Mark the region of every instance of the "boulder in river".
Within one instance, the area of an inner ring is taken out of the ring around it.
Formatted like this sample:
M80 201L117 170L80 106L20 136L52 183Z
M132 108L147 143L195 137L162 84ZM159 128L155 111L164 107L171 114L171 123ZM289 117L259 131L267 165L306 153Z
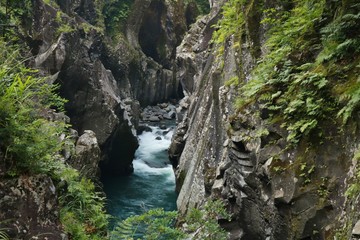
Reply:
M163 114L163 118L167 120L171 120L172 118L166 113L167 114Z
M149 119L149 121L154 122L159 122L160 120L161 119L157 116L150 116Z
M139 127L137 129L137 135L139 135L143 133L144 132L152 132L152 130L149 126L145 125L139 125Z
M168 107L168 103L161 103L157 105L159 106L159 107L163 109L167 108Z
M173 110L171 110L168 114L171 119L174 119L176 116L176 112Z

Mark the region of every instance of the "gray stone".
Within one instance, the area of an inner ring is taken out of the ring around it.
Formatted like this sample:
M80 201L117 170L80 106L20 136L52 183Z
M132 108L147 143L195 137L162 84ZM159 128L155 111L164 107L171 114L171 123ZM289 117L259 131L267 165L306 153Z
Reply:
M168 116L172 119L174 119L176 116L176 112L173 110L171 110L168 114Z
M76 143L75 150L75 154L69 161L70 165L71 165L76 169L80 171L82 175L88 178L94 179L99 176L97 175L99 171L98 167L100 159L100 154L101 152L94 132L90 130L85 130L83 134L79 138Z
M360 220L358 221L357 221L352 231L352 235L358 237L360 237Z
M137 131L137 135L139 135L143 133L144 132L152 132L152 130L149 126L145 125L140 125L139 127L138 125Z
M161 119L157 116L150 116L149 119L149 121L154 122L159 122L160 120Z
M233 215L233 222L225 227L232 235L229 239L299 239L333 237L328 235L341 225L337 220L346 202L343 196L343 183L350 179L349 168L351 163L345 155L353 156L348 146L358 144L358 136L354 144L354 137L340 137L335 141L315 145L305 151L308 142L302 138L301 146L290 149L286 148L286 137L288 133L274 130L280 127L262 118L263 114L260 106L256 103L237 113L233 105L234 99L238 95L237 88L224 86L224 80L235 76L239 71L244 74L244 82L250 81L253 67L261 53L266 53L267 49L261 45L265 40L266 29L260 24L253 24L262 18L261 13L254 7L248 7L252 17L246 20L245 32L257 33L243 39L238 51L232 46L239 41L230 37L225 48L221 73L216 70L221 67L213 59L214 49L209 46L210 26L220 18L219 12L221 8L213 8L210 14L195 22L177 50L177 71L176 76L181 82L186 99L182 100L177 110L177 119L179 123L173 138L169 152L176 172L177 186L180 190L177 203L180 214L185 215L188 209L194 206L198 207L211 198L222 198ZM318 198L319 185L328 187L330 193L323 199ZM257 58L248 46L254 46L255 41L261 49ZM266 136L258 136L258 129L268 129L270 134ZM210 1L220 7L224 1ZM307 171L315 164L315 171L311 173ZM305 170L300 170L305 161L307 165ZM344 160L341 165L336 159ZM327 225L332 229L324 230Z
M168 103L162 103L157 105L159 106L159 107L163 109L164 109L168 107Z
M164 119L169 120L173 119L168 115L170 114L164 114L162 115Z
M62 227L59 223L59 209L57 191L50 177L42 174L29 176L28 174L26 175L21 175L16 178L4 178L0 177L0 210L1 228L5 229L10 238L8 239L30 239L34 236L46 235L51 235L51 239L57 240L61 240L60 234L63 234Z

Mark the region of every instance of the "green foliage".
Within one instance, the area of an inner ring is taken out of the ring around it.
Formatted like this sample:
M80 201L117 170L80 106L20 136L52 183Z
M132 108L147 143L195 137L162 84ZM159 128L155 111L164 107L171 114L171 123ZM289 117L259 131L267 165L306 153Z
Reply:
M68 185L59 200L61 205L60 218L66 232L67 232L75 239L83 240L88 239L94 240L99 239L105 239L107 236L108 216L105 212L104 207L104 202L105 198L100 196L100 194L95 191L95 186L90 180L80 177L77 171L68 167L65 167L58 169L57 176Z
M336 75L334 77L348 81L341 82L334 87L338 90L341 89L338 94L338 101L342 107L338 113L338 117L342 118L344 125L352 115L355 110L359 108L360 104L360 62L359 58L360 52L360 37L358 31L360 27L360 4L353 0L354 1L349 1L349 6L343 9L343 14L330 24L322 29L324 50L319 55L317 60L318 62L328 66L333 70L329 73Z
M0 11L2 15L3 18L1 19L3 23L21 23L21 20L27 20L30 16L31 18L32 10L32 1L30 0L25 0L21 1L15 0L0 0Z
M111 36L116 35L116 33L121 32L129 14L131 6L132 6L133 0L121 0L123 1L110 0L105 3L103 10L104 19L106 31Z
M53 107L62 108L64 100L55 94L56 86L47 84L45 79L36 76L36 71L26 68L19 59L19 52L7 47L2 43L0 49L1 62L0 67L0 130L1 146L6 154L5 158L9 167L8 171L16 174L18 172L49 172L54 166L54 164L58 157L58 152L62 149L62 144L58 137L65 131L66 126L64 122L49 121L44 114L46 113L48 108Z
M268 120L272 123L278 123L289 132L287 139L290 144L297 144L302 136L322 136L322 123L333 121L336 114L346 122L352 114L360 105L360 85L358 76L359 70L359 34L355 33L359 26L359 3L343 10L343 15L338 16L332 23L326 26L319 32L320 23L324 21L325 1L306 0L304 1L293 1L294 8L289 11L272 8L265 10L266 16L262 22L270 27L268 38L266 42L268 53L260 60L252 73L252 79L241 88L241 94L237 104L239 111L256 102L270 113Z
M85 34L87 34L94 30L99 33L103 34L103 24L100 19L99 21L100 16L99 16L95 26L87 22L83 22L80 24L76 24L72 22L71 18L64 13L60 10L58 10L56 16L55 20L59 25L56 31L59 36L62 33L69 33L74 32L80 29L82 29L83 30Z
M351 58L355 54L360 52L360 39L357 32L360 25L360 12L354 13L348 13L338 18L333 22L321 30L323 37L325 47L323 52L320 54L323 61L338 60L346 58ZM358 11L360 9L360 5L358 4L352 6L350 10Z
M277 174L283 173L285 171L291 166L285 162L284 162L281 160L276 156L272 156L269 160L271 161L270 169L272 173Z
M203 209L191 209L185 219L186 225L186 230L193 233L192 239L204 240L221 239L228 239L228 235L225 230L222 229L218 223L218 219L227 219L228 221L232 218L227 212L222 201L218 200L208 201L205 205Z
M30 26L32 22L32 0L25 0L21 1L17 0L0 0L0 23L5 25L0 28L1 35L9 40L17 41L18 39L21 28L21 26Z
M142 237L149 240L155 240L180 239L184 239L185 235L184 233L174 227L177 215L177 211L165 211L162 209L152 209L141 215L132 216L119 223L112 232L111 239L137 239Z
M75 31L76 29L71 26L72 25L67 24L63 24L61 25L60 25L58 29L57 28L57 32L60 34L61 33L70 33Z
M360 107L360 77L358 77L355 83L351 85L340 95L339 100L342 103L344 103L344 105L340 110L337 116L342 117L343 121L345 124L352 115L354 111ZM360 67L360 65L357 66Z
M59 186L63 185L63 192L59 200L62 208L60 214L64 229L75 239L105 239L107 232L108 218L104 210L104 198L95 192L95 187L93 183L80 177L77 171L65 165L61 159L59 153L63 148L63 143L60 139L60 135L65 134L67 126L63 121L48 121L50 108L62 110L65 100L55 94L56 86L46 83L45 79L37 76L35 71L25 67L17 47L7 46L0 40L0 127L0 146L5 153L5 160L7 164L7 174L12 175L27 173L43 173L51 176L55 179L60 180Z
M217 30L213 33L212 40L217 46L218 50L218 55L222 55L225 49L225 45L228 40L232 36L239 40L242 34L243 29L243 25L245 24L244 18L244 14L242 8L246 1L244 0L233 0L225 3L222 8L222 12L223 18L220 19L217 24L213 26Z
M55 8L58 8L59 10L59 5L57 4L55 0L43 0L44 2L45 3Z
M91 32L93 30L95 30L100 33L103 33L103 31L100 27L94 26L88 23L84 22L85 23L81 23L79 27L87 34Z
M210 9L209 1L207 0L185 0L185 4L186 3L194 2L196 4L199 11L201 15L203 15L209 13Z
M298 65L297 62L289 60L290 54L294 56L294 60L301 61L301 57L300 52L308 47L309 43L305 38L314 33L314 23L319 20L323 7L323 1L299 1L297 6L289 13L285 12L281 18L284 22L280 23L275 19L276 23L270 31L270 35L265 45L269 48L269 52L259 63L254 71L253 82L245 88L250 93L246 93L248 98L254 97L266 89L265 84L272 85L283 82L285 83L291 80L289 76L292 73L290 67Z
M321 30L324 48L319 54L317 58L317 63L323 65L327 70L327 74L334 79L333 88L340 107L337 116L342 118L344 125L360 105L360 56L360 36L357 31L360 27L360 4L353 0L351 1L347 1L348 5L344 4L342 11L343 15L341 15L328 25Z
M0 229L0 240L9 240L10 239L6 232L5 233L4 229Z
M317 190L318 195L324 199L326 199L330 193L329 189L328 191L328 187L329 183L328 182L329 178L327 177L321 177L321 184L320 184L318 189Z
M310 177L313 172L314 174L315 169L315 165L308 166L307 163L302 163L300 166L300 172L299 176L303 178L304 180L304 184L307 184L311 182L311 181Z
M70 24L66 16L63 12L59 10L56 15L56 21L59 25L59 27L57 29L57 34L66 33L70 33L76 31L76 28Z
M232 86L230 85L238 86L239 84L239 77L237 76L235 76L231 78L225 82L225 86Z
M188 239L190 235L192 239L206 240L217 239L227 239L227 233L218 225L218 218L230 220L230 216L226 211L223 203L219 200L206 202L204 209L199 209L195 208L191 209L185 218L185 223L183 223L183 228L184 232L180 229L175 228L175 222L178 216L176 211L167 212L162 209L152 209L141 215L136 216L132 216L119 223L112 232L110 239L124 239L128 240L139 239L155 240L162 239Z

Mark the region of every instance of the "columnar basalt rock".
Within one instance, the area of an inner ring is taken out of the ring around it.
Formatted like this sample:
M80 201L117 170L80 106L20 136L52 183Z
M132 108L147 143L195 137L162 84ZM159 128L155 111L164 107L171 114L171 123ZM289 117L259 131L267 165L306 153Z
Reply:
M237 89L233 86L224 86L225 81L243 73L244 81L249 81L251 71L259 54L263 54L267 51L263 46L266 30L260 25L250 21L262 20L256 9L250 9L252 18L245 24L245 33L251 32L251 36L244 36L239 52L233 45L233 39L228 39L224 52L222 69L214 54L215 50L209 43L209 25L213 25L219 18L219 8L213 8L210 15L198 20L192 27L177 50L177 75L187 96L189 103L174 135L169 154L176 172L177 188L179 195L177 202L178 208L183 215L189 208L203 204L208 198L222 198L232 215L233 220L228 223L222 220L223 227L229 231L231 239L327 239L335 234L347 219L344 209L348 209L351 204L344 194L353 176L353 164L351 160L359 144L359 122L355 120L349 125L349 132L338 135L329 122L328 139L316 145L310 144L311 140L304 138L297 147L289 148L286 140L288 132L276 124L270 124L266 121L267 115L260 105L252 104L243 113L235 112L233 104Z
M178 165L176 169L178 189L182 186L177 202L180 212L185 213L189 207L195 206L211 194L211 187L215 178L216 169L222 154L222 143L227 135L222 126L222 119L226 109L226 103L220 103L221 97L219 93L220 88L224 83L218 70L219 64L215 62L215 58L208 50L209 44L213 30L209 25L218 18L219 12L213 11L211 15L198 20L193 26L189 33L177 50L178 77L187 95L189 104L182 104L187 110L174 136L172 144L170 147L170 158L174 166Z

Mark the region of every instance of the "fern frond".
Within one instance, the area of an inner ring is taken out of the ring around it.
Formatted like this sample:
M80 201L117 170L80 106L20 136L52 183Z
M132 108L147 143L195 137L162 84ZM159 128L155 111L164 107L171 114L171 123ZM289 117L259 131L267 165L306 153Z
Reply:
M8 235L5 231L4 229L0 229L0 240L10 240L9 236Z

